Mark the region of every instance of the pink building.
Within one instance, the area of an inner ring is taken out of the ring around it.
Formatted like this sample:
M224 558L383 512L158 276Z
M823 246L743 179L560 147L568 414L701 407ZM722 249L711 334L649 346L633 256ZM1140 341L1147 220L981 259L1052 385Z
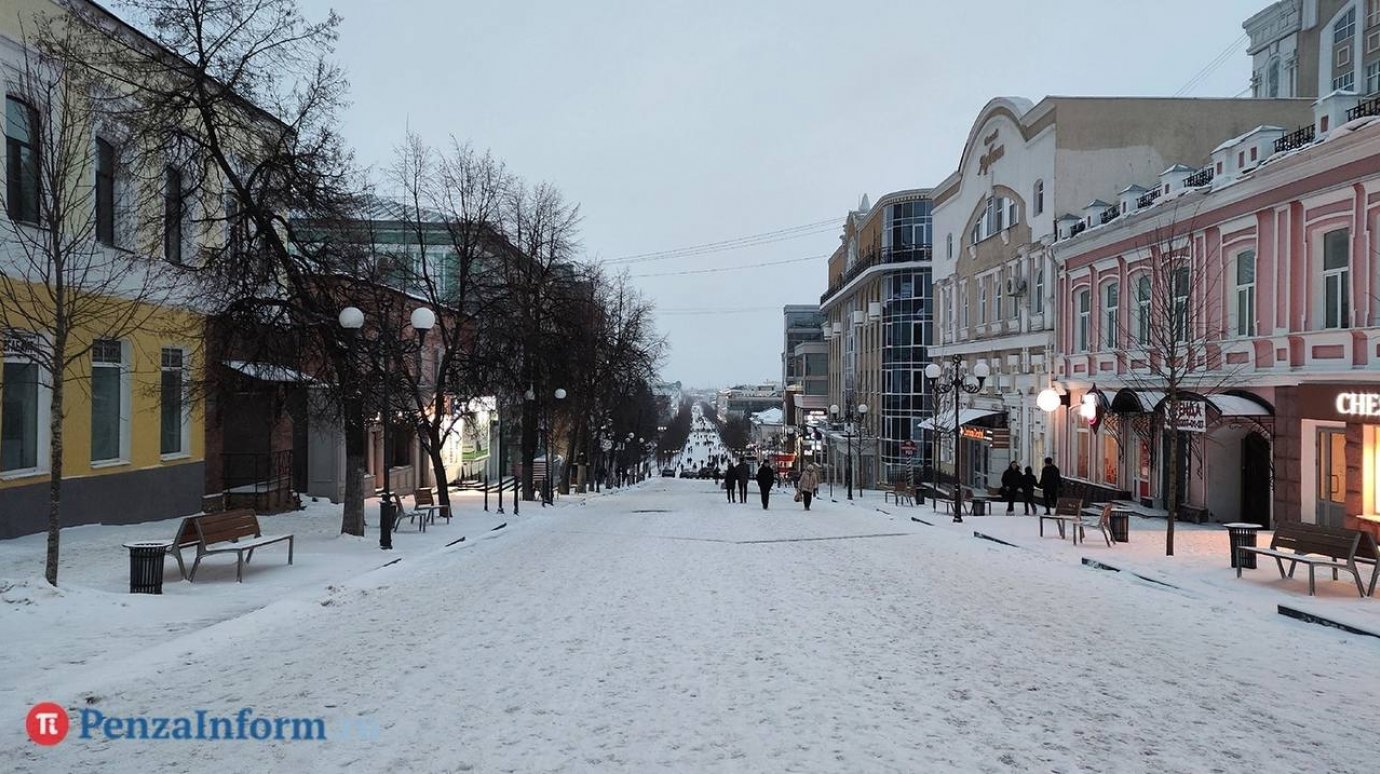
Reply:
M1380 532L1380 346L1380 117L1380 98L1362 102L1346 91L1318 100L1313 124L1295 131L1264 126L1223 143L1202 168L1171 167L1157 180L1126 180L1123 197L1104 212L1065 217L1053 248L1058 274L1053 387L1071 399L1049 417L1055 455L1064 474L1095 489L1163 507L1169 482L1165 392L1172 380L1187 400L1179 424L1186 464L1181 501L1212 521L1311 522Z

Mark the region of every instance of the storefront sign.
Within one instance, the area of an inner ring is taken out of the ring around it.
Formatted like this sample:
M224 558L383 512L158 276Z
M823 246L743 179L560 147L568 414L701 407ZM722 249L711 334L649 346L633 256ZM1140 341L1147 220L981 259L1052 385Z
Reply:
M1200 400L1179 400L1174 404L1172 417L1173 425L1177 430L1187 432L1206 432L1207 425L1206 408L1205 403Z
M984 441L988 440L987 432L982 428L963 426L960 429L960 433L963 438L971 440Z
M1345 416L1363 418L1380 417L1380 393L1366 392L1342 392L1335 397L1335 408L1338 414Z

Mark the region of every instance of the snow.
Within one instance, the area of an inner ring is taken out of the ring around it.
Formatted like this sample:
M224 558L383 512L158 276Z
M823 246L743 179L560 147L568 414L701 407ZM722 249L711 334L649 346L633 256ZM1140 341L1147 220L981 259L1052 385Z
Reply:
M761 424L778 425L783 422L784 412L778 408L772 408L753 414L754 421Z
M65 530L65 587L53 591L38 581L0 582L10 653L0 670L0 700L11 719L43 699L118 715L234 713L364 718L380 726L377 741L228 743L80 740L40 749L12 722L0 734L0 756L14 772L198 770L229 762L234 770L481 771L1373 771L1373 740L1354 730L1379 724L1380 642L1280 617L1267 602L1335 606L1363 616L1378 604L1320 578L1318 601L1264 566L1239 580L1226 566L1223 530L1181 525L1176 558L1158 556L1163 522L1133 518L1132 543L1111 548L1038 537L1034 517L976 516L955 525L926 507L894 507L869 490L852 503L821 500L808 514L780 492L769 509L725 502L704 481L656 479L635 487L487 517L472 498L458 506L456 523L398 535L390 555L369 539L338 537L338 510L317 503L304 513L269 518L265 529L299 534L294 567L267 551L235 585L232 563L211 561L195 585L169 578L164 597L124 595L124 540L171 536L176 522ZM42 539L0 543L0 577L29 578L38 570ZM1082 555L1163 577L1173 588L1080 565ZM1018 548L973 538L974 529L1005 537Z

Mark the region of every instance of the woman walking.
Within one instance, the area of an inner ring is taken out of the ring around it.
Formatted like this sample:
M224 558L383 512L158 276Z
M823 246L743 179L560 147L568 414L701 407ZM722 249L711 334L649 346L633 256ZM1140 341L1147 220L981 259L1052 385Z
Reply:
M736 467L730 464L727 468L724 475L724 484L727 495L728 502L732 503L735 502L735 496L738 472Z
M818 476L815 465L811 462L800 476L797 483L798 493L799 499L803 502L804 510L808 512L810 509L815 490L818 486Z
M1021 486L1024 506L1024 515L1037 515L1037 509L1034 500L1034 491L1037 485L1037 478L1033 472L1032 466L1025 466L1021 482Z
M764 460L760 465L755 477L760 490L762 506L764 510L768 509L768 504L771 491L775 483L776 475L769 464Z

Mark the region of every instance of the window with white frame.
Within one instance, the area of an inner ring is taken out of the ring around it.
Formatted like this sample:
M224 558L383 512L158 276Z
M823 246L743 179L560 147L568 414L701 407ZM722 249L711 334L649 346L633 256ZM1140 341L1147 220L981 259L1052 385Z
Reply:
M1019 211L1017 203L1013 200L1007 200L1007 206L1006 210L1007 214L1005 225L1006 228L1011 228L1018 224L1019 220Z
M1339 45L1347 43L1354 37L1356 21L1356 10L1353 6L1333 24L1334 45Z
M6 147L6 204L8 213L12 220L30 223L38 223L40 215L40 125L37 111L26 102L16 97L6 97L6 123L5 127Z
M1367 28L1380 25L1380 0L1367 0L1366 24Z
M1103 306L1104 328L1103 339L1107 349L1116 349L1118 337L1118 328L1119 286L1116 282L1105 284L1103 291Z
M1078 351L1085 352L1089 349L1091 302L1091 293L1087 288L1077 293L1078 322L1076 346Z
M1332 329L1350 327L1349 271L1350 267L1350 229L1339 229L1323 234L1323 257L1324 327Z
M1235 271L1236 279L1235 330L1238 337L1256 336L1256 256L1254 251L1248 250L1237 254Z
M979 324L985 324L989 321L988 314L988 294L987 287L988 283L986 277L978 278L979 294Z
M949 260L953 258L953 234L948 234L946 238L946 256Z
M1380 60L1366 65L1365 76L1365 94L1370 95L1380 92Z
M1032 293L1032 306L1034 314L1042 314L1045 291L1045 272L1042 264L1036 267L1034 289Z
M91 384L91 459L93 463L127 459L129 404L129 380L125 360L123 343L118 340L96 340L91 347L92 370Z
M1278 58L1273 58L1268 66L1267 73L1267 80L1266 93L1268 97L1275 98L1279 97L1280 81L1280 62Z
M184 183L181 170L170 165L165 168L164 179L164 202L163 225L164 257L170 263L180 266L183 262L183 246L186 208Z
M1343 74L1337 77L1332 80L1332 91L1354 91L1354 83L1355 77L1354 70L1349 69Z
M1033 215L1041 215L1044 210L1044 184L1043 180L1037 180L1034 186L1033 199L1032 198L1033 208Z
M1148 345L1150 341L1151 323L1151 280L1148 274L1141 274L1135 283L1136 293L1137 341L1143 345Z
M4 348L2 378L0 382L0 474L38 469L40 465L40 433L42 429L40 397L41 393L40 365L32 359L30 348L36 345L36 336L11 330L0 344Z
M102 137L96 137L95 189L95 235L98 242L108 246L116 246L116 175L117 153L114 145Z
M164 347L161 351L160 418L160 454L165 455L179 455L188 453L187 442L186 358L184 349L173 347Z
M1174 267L1171 273L1171 312L1172 316L1171 343L1178 343L1188 341L1191 334L1189 317L1190 305L1191 277L1190 267L1184 265Z
M961 300L961 326L966 329L970 324L970 295L966 284L959 287L959 292Z

